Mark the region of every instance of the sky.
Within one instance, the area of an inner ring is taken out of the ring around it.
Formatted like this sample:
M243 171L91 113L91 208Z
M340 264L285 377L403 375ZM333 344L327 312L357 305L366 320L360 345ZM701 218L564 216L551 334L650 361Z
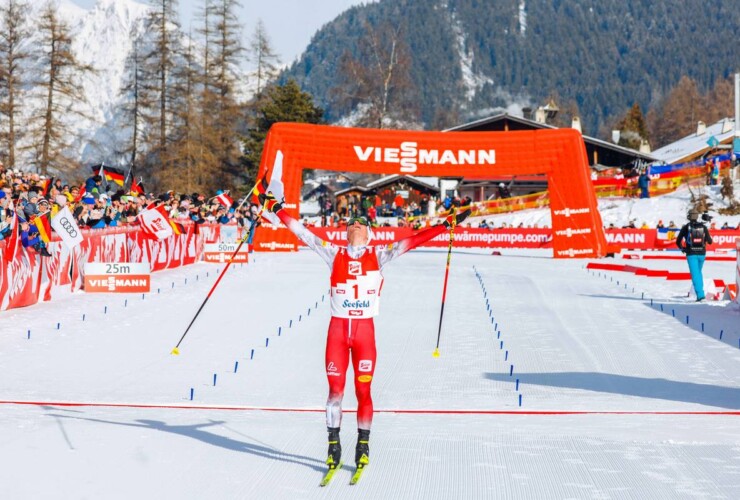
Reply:
M314 33L324 25L352 6L362 4L373 3L371 0L241 0L242 8L240 17L244 27L244 38L245 42L251 37L258 18L263 21L274 50L278 53L282 64L289 64L301 54L309 43ZM181 23L185 27L189 24L201 7L203 0L180 0ZM85 9L95 6L96 0L71 0ZM147 4L147 0L137 0L141 3Z

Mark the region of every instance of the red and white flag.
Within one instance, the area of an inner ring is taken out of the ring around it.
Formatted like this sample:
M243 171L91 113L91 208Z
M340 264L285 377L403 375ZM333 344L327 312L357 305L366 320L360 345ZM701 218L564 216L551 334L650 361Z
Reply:
M227 208L231 207L232 204L233 206L233 199L230 197L226 193L222 193L222 194L216 196L215 198L219 203Z
M172 235L174 231L169 223L165 204L158 207L150 208L141 212L137 217L145 234L150 237L159 240L163 239Z
M21 243L19 235L19 220L11 200L8 207L13 213L13 215L9 226L11 230L10 235L5 239L6 245L3 255L6 262L13 261Z

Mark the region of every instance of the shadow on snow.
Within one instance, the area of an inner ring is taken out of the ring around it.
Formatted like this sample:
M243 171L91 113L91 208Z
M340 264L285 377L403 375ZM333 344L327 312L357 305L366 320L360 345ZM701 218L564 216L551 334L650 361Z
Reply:
M71 419L137 428L147 429L175 434L198 440L204 443L233 451L252 454L264 458L302 465L323 473L326 469L324 462L310 457L283 452L271 447L241 441L203 430L204 428L223 424L225 421L210 421L206 423L187 425L170 425L163 421L144 419L140 419L133 422L122 422L50 413L48 415L57 419Z
M605 393L620 394L648 398L699 404L734 410L740 409L740 388L677 381L655 378L644 378L614 374L591 372L562 372L560 373L520 373L516 376L522 384L579 389ZM488 380L513 382L513 378L507 373L485 373L484 377Z

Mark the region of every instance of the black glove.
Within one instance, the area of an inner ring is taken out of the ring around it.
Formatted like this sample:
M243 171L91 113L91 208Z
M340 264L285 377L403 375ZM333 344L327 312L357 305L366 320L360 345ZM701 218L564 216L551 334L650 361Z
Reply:
M265 194L259 194L258 197L259 201L266 211L267 210L272 213L276 213L283 208L282 204L276 199L272 192L268 192Z
M448 228L454 225L454 226L458 225L464 221L471 213L471 210L468 206L464 211L456 213L452 212L448 215L443 223Z

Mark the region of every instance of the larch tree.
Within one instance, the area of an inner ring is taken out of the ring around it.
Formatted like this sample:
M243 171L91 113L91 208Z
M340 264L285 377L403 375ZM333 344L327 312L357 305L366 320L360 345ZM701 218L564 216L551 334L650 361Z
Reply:
M6 150L5 165L9 168L16 168L16 146L22 139L22 130L16 127L19 113L23 106L23 85L28 76L24 70L22 62L30 57L30 53L25 47L29 37L28 27L25 21L25 13L28 8L28 4L20 0L7 0L0 8L0 119L2 127L0 134L0 141Z
M385 22L376 27L365 23L364 32L358 42L356 55L345 50L339 61L339 84L331 89L332 100L342 109L357 116L355 125L378 128L396 128L418 119L413 92L414 88L410 74L411 62L411 51L402 36L401 25L395 25Z
M42 10L38 26L42 39L40 50L41 55L37 68L38 72L33 83L43 103L33 112L31 132L33 136L32 147L39 173L46 175L51 168L59 172L67 171L76 165L78 161L66 155L74 136L64 120L71 113L80 117L84 117L78 106L86 101L79 82L80 75L94 69L78 62L71 50L70 27L59 17L54 3L48 2Z
M242 61L244 49L241 43L241 34L242 28L237 15L240 4L237 0L209 0L206 5L206 13L205 18L208 25L203 31L207 33L206 41L207 53L205 58L208 62L204 71L205 78L203 82L204 112L209 116L202 120L203 127L202 134L204 145L212 149L212 155L216 161L216 169L207 169L212 172L210 178L221 183L222 188L232 187L244 181L240 166L239 129L244 121L244 114L237 93L236 71Z
M699 91L696 82L689 77L683 76L678 83L669 93L661 105L656 109L648 113L648 123L651 137L655 140L655 147L660 147L683 137L696 130L697 122L706 118L706 111L704 107L704 100Z
M261 19L259 19L257 23L249 44L250 58L253 63L254 71L254 77L256 80L256 95L260 95L268 83L276 79L279 74L279 65L280 61L279 57L272 47L267 31Z
M177 62L178 48L178 0L150 0L153 6L147 19L147 31L153 40L152 46L144 53L141 61L143 73L146 77L144 89L152 97L145 112L150 130L148 134L147 147L149 154L149 170L153 171L161 167L163 159L167 156L167 149L170 138L170 130L173 125L173 103L176 97L176 91L170 78Z

